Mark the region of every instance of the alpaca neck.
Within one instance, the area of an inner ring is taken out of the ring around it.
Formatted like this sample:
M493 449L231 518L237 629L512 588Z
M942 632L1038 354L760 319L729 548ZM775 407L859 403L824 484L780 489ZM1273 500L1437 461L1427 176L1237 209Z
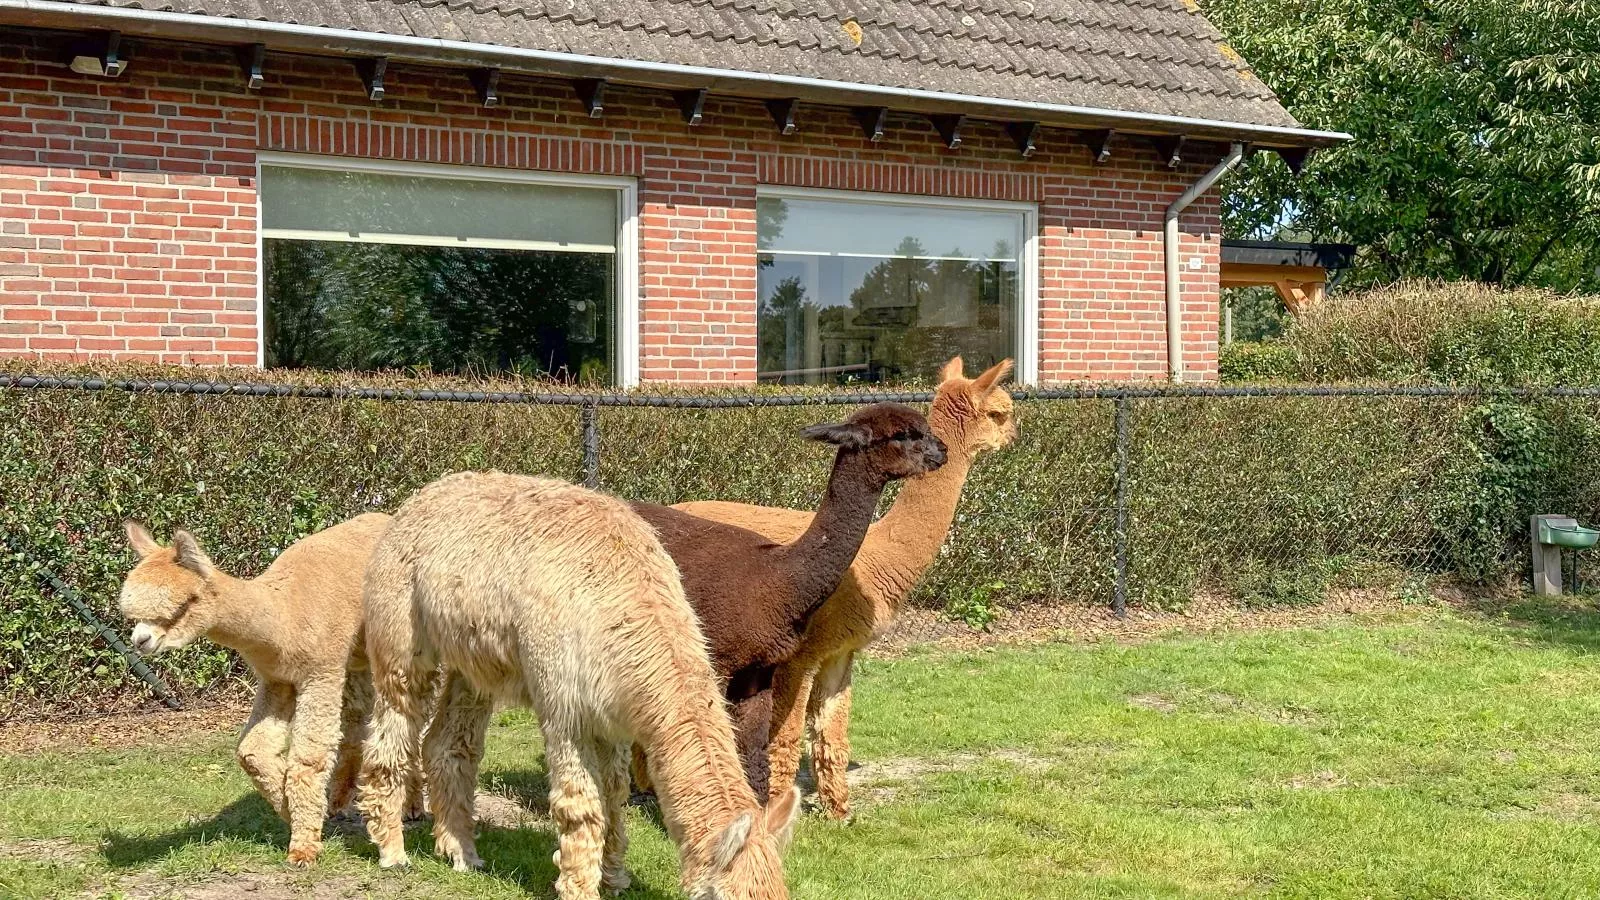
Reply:
M696 688L698 681L685 680L673 690L661 692L661 701L648 714L651 721L641 735L649 755L651 777L659 797L664 825L679 849L681 870L686 876L701 871L711 860L715 841L737 816L760 808L740 763L727 723L711 713L723 702L719 694Z
M272 597L272 588L261 581L240 579L218 572L210 580L215 612L207 635L216 643L238 651L254 666L258 663L252 656L262 648L276 646L284 641L286 625L272 611L278 608Z
M881 599L896 606L907 597L936 558L953 522L963 488L971 467L972 455L959 442L946 439L948 450L947 461L940 468L908 480L883 518L872 526L863 554L872 560L875 576L871 587L883 592Z
M790 571L790 581L794 589L788 614L791 622L801 620L831 594L854 559L863 542L888 479L873 467L864 453L841 451L837 454L824 498L806 531L798 538L783 548L783 558Z

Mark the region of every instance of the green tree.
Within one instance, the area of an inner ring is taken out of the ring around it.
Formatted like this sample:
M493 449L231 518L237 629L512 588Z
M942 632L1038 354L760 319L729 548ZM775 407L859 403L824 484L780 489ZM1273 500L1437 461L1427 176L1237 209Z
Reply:
M1225 228L1231 236L1296 236L1353 242L1362 248L1350 280L1355 284L1388 282L1404 277L1465 278L1506 285L1537 284L1564 290L1600 288L1600 31L1600 0L1200 0L1204 11L1299 120L1311 127L1350 132L1356 140L1319 153L1299 179L1268 154L1256 155L1224 191Z

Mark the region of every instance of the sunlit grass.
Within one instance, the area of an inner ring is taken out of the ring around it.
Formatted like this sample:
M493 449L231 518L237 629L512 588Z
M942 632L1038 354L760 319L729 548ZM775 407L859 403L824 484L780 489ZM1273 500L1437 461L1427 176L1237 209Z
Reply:
M1432 610L1308 629L918 656L863 665L857 679L854 757L861 766L857 817L850 826L807 817L787 858L796 898L1345 896L1382 897L1592 896L1600 892L1600 752L1593 737L1600 731L1600 616L1577 606L1523 606L1511 620ZM231 759L229 734L186 748L0 757L0 895L41 896L111 893L156 876L177 887L243 874L342 896L495 898L550 895L552 838L545 828L486 829L479 841L489 872L459 876L429 854L427 828L413 831L416 866L407 873L378 872L364 837L336 834L320 867L300 874L281 867L286 831L252 794ZM507 713L494 725L483 781L486 787L540 807L545 784L536 726L526 714ZM676 852L643 809L631 810L633 898L676 897ZM32 855L18 852L29 839L63 839Z

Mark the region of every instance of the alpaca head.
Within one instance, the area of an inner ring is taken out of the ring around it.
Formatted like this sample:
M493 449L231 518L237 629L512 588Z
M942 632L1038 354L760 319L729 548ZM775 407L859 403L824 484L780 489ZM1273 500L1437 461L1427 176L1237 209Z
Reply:
M765 808L742 813L719 834L712 846L707 868L699 873L685 872L688 894L694 900L784 900L788 897L780 857L781 851L788 842L799 810L799 789L793 788Z
M945 463L947 449L943 441L934 434L926 418L911 408L898 403L883 402L859 409L842 423L811 426L802 432L805 437L834 444L840 447L840 454L864 454L872 469L891 481L931 472Z
M190 533L181 530L174 533L172 547L165 547L157 543L141 525L128 521L124 527L131 546L140 557L140 561L125 579L120 594L120 608L125 618L133 622L132 647L142 655L182 648L212 628L216 614L215 567Z
M1018 434L1012 397L1000 384L1013 368L1012 359L1003 360L974 379L964 378L962 360L958 355L941 368L939 382L929 416L935 427L946 440L964 449L969 456L1000 449L1010 444Z

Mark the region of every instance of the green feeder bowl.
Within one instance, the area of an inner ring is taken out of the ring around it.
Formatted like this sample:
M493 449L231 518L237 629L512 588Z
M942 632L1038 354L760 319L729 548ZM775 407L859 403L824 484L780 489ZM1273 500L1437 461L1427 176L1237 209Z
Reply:
M1600 540L1600 530L1575 525L1571 526L1554 525L1547 522L1540 522L1539 541L1544 544L1573 549L1585 549L1595 546Z

